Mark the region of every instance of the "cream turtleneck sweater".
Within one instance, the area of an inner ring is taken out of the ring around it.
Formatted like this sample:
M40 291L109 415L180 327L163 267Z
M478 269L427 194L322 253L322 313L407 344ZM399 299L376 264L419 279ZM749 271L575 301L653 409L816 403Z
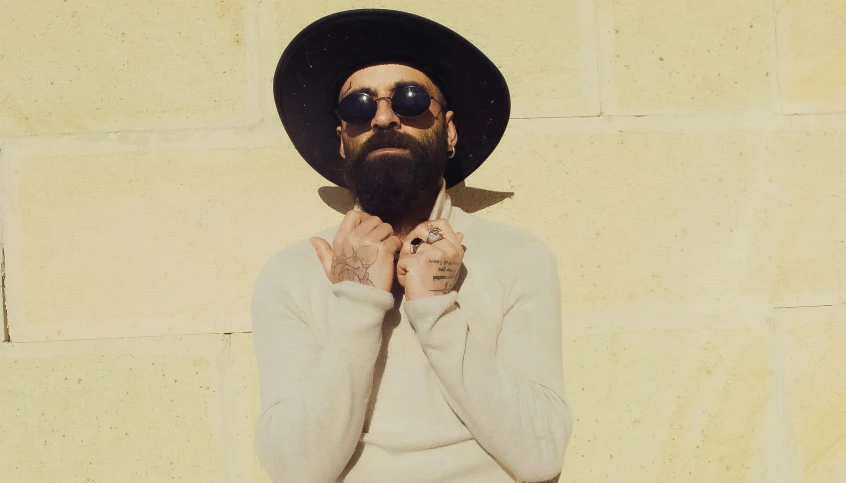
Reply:
M500 482L541 481L553 478L561 470L572 427L572 417L563 391L560 296L556 257L544 243L526 231L475 217L453 206L443 187L429 219L446 218L456 232L465 233L465 274L451 293L405 302L402 288L396 281L392 293L349 281L331 285L307 239L292 245L271 258L259 275L253 298L253 330L260 381L262 413L257 427L256 448L262 465L275 482L296 483ZM336 226L317 235L332 243Z

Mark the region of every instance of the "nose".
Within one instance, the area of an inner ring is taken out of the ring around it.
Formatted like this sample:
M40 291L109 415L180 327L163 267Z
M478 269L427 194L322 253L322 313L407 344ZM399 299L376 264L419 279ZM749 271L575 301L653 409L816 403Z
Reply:
M395 128L399 128L401 124L401 120L392 109L390 98L380 98L376 100L377 106L377 111L371 123L371 129L381 129L385 130Z

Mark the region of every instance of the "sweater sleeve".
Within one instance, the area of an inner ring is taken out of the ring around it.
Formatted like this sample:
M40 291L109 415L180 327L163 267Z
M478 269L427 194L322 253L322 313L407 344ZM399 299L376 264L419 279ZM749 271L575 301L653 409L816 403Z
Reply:
M360 438L373 379L374 368L381 342L381 327L385 314L394 304L393 294L349 281L326 285L325 290L330 291L326 313L327 336L319 341L310 327L312 315L306 315L298 306L292 289L286 284L284 267L277 265L263 271L255 287L252 305L254 342L261 390L261 413L256 430L255 446L260 462L274 482L334 482L342 472L353 454Z
M477 339L457 301L457 292L406 302L405 309L423 350L439 380L445 398L480 445L523 481L540 481L554 478L562 470L565 452L572 432L572 416L563 391L560 292L556 256L544 245L536 241L512 259L519 274L507 299L501 331L495 348L488 348Z

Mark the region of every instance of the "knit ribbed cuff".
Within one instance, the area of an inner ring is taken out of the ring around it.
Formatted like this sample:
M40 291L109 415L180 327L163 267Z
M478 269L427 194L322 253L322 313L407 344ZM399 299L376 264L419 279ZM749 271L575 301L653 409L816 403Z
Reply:
M332 285L333 297L330 298L329 307L330 326L339 331L368 331L376 328L380 328L385 316L386 312L394 306L395 302L393 294L374 287L351 281L343 281Z
M433 329L436 323L449 311L455 307L455 303L457 299L457 292L453 291L447 294L435 296L414 300L406 300L404 308L407 316L412 327L417 334L424 335L430 333Z

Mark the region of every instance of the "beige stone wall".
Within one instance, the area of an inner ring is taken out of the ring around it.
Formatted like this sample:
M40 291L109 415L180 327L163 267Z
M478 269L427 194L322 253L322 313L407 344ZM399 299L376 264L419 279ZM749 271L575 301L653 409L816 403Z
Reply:
M248 312L253 279L271 253L341 219L317 194L326 183L303 163L286 139L272 104L270 81L278 55L295 32L321 15L352 7L377 6L412 10L450 25L479 45L505 73L513 93L513 118L499 150L454 196L466 206L484 207L479 215L527 227L549 241L559 253L564 309L564 366L577 423L561 482L708 482L829 483L846 481L846 2L839 0L538 0L329 1L216 0L108 2L96 0L2 0L0 20L0 203L4 276L4 343L0 344L0 482L267 482L252 452L251 434L259 403ZM470 188L515 193L497 204Z

